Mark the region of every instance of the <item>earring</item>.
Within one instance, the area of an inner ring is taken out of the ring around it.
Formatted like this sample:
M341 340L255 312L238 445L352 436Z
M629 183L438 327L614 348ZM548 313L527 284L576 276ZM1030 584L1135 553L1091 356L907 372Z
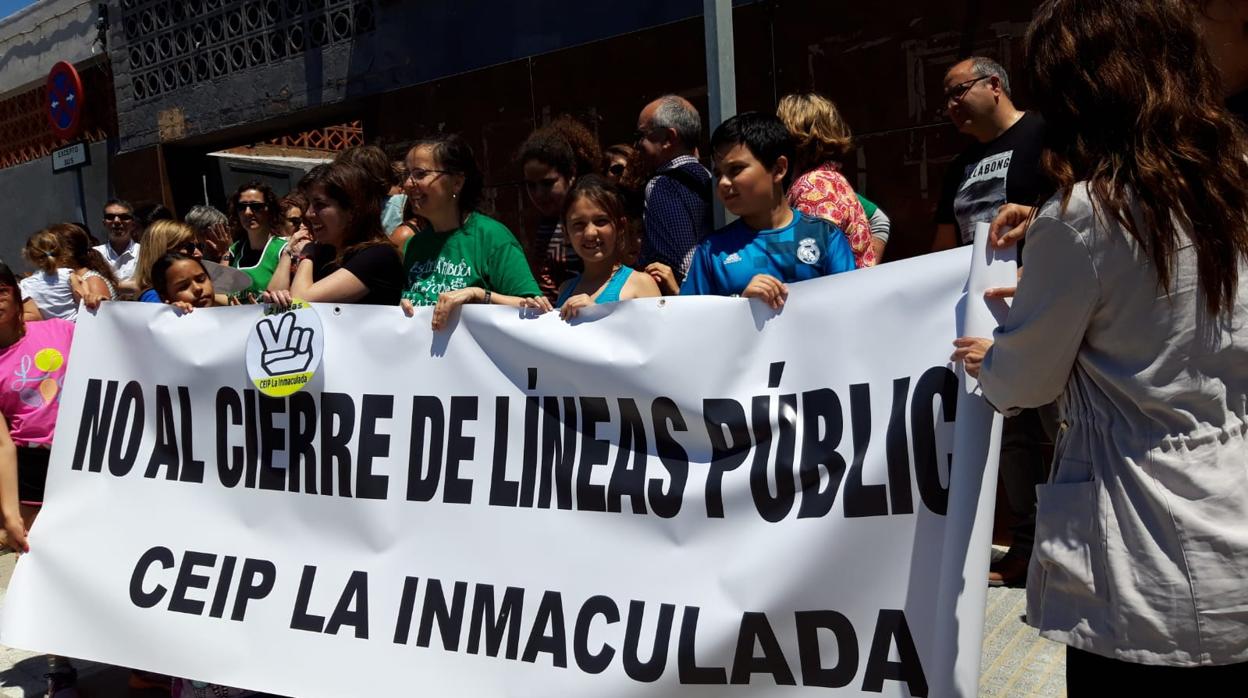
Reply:
M458 197L458 193L453 193L452 196L453 199L455 199Z

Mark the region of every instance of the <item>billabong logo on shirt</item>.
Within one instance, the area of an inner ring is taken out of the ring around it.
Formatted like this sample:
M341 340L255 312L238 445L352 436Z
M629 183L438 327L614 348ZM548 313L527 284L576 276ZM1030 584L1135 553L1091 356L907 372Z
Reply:
M1010 150L982 159L967 176L959 190L966 190L969 186L983 181L998 180L1004 180L1007 176L1011 164L1013 151Z
M724 264L729 264L738 262L743 261L741 257L737 252L733 252L724 259Z
M797 256L800 261L809 265L813 265L817 263L821 257L821 253L814 238L804 238L798 243Z

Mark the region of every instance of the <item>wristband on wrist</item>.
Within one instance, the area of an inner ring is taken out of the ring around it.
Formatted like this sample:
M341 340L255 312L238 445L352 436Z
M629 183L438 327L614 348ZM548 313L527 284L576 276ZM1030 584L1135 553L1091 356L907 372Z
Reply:
M491 304L491 291L487 289L484 291L483 304L487 305Z

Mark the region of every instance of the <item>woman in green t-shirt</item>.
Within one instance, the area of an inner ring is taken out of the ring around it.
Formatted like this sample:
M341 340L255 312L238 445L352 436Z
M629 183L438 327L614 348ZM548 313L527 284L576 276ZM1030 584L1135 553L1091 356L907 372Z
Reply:
M503 224L476 211L482 188L482 176L469 145L457 135L441 135L417 142L407 154L406 163L409 173L404 185L412 209L423 221L421 228L403 244L403 263L407 278L402 305L410 317L415 306L434 306L432 325L434 330L443 329L454 309L466 303L498 304L519 307L525 298L542 297L519 241Z
M245 293L260 294L266 290L280 260L281 253L287 242L277 235L282 230L281 211L277 197L269 186L259 181L252 181L241 185L230 199L228 215L234 240L227 252L229 265L244 272L253 280Z

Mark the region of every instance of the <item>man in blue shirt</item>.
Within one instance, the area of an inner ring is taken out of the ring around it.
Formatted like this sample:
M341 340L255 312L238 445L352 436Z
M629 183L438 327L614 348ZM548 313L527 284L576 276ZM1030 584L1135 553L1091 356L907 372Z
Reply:
M789 132L776 116L748 111L721 124L712 135L711 145L715 159L717 193L728 210L740 218L716 232L698 245L681 289L681 295L735 295L761 299L780 310L788 294L787 284L856 269L853 254L842 230L827 221L807 216L789 207L785 194L795 149Z

